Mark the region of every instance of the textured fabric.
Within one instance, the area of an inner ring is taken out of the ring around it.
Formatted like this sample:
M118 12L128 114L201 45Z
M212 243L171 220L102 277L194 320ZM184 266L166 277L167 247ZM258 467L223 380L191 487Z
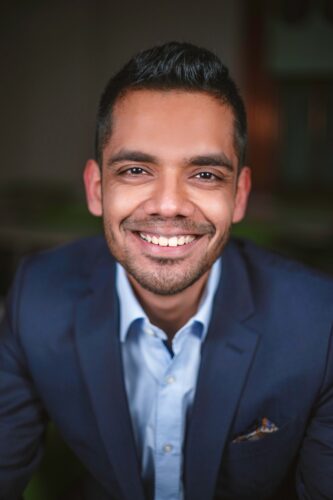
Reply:
M172 342L171 351L166 347L167 335L159 328L151 324L147 316L135 297L123 268L117 263L116 283L120 306L120 333L126 388L136 443L141 460L142 474L147 496L156 500L181 500L183 496L182 471L182 450L187 416L193 402L200 359L201 344L206 335L211 314L213 300L220 278L221 264L219 259L213 266L197 312L175 335Z

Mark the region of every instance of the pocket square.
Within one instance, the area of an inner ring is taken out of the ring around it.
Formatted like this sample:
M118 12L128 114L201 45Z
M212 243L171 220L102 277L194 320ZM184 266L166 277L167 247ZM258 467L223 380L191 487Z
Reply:
M233 439L232 443L237 443L247 441L253 441L261 439L265 437L270 434L279 430L277 426L272 422L268 418L264 417L251 428L246 434L238 435Z

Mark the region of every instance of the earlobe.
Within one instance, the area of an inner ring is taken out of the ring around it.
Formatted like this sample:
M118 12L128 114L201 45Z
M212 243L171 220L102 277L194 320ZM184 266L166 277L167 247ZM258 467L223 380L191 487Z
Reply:
M100 168L95 160L90 159L87 162L84 169L83 177L84 181L87 204L90 213L96 216L102 216L102 196L101 173Z
M240 172L237 181L237 189L235 197L235 203L233 217L232 222L235 223L239 222L243 219L246 212L247 205L249 196L251 189L251 169L245 165Z

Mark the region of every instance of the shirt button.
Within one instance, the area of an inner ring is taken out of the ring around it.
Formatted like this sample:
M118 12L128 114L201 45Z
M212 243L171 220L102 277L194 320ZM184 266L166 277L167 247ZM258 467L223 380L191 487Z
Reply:
M163 451L166 453L170 453L172 451L173 447L171 444L165 444L163 447Z
M166 383L170 385L174 383L175 381L175 377L171 375L166 378Z
M151 336L155 336L155 334L153 330L151 328L147 327L144 330L147 335Z

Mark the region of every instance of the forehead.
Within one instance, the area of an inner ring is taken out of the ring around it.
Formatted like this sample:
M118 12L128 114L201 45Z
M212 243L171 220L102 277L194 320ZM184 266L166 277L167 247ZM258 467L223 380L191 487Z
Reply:
M125 148L137 150L145 150L158 155L189 155L223 151L233 161L237 161L234 146L234 116L230 107L211 95L201 92L191 92L180 90L159 91L155 90L135 90L128 92L115 103L112 115L112 133L105 149L115 151Z

